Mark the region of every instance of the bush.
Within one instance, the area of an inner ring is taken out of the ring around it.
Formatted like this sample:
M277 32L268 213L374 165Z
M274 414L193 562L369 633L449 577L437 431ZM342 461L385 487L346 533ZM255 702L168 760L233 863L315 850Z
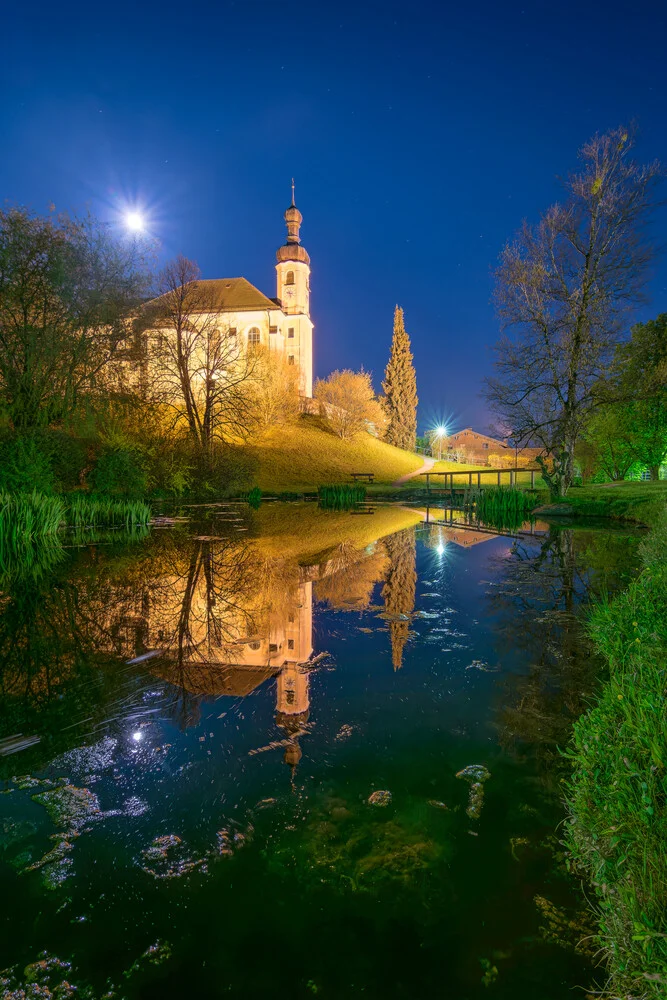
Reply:
M54 473L48 455L33 435L7 437L0 446L0 489L11 492L34 491L44 494L52 494L55 490L56 485Z
M145 495L147 488L147 478L142 457L136 449L128 447L119 447L102 452L92 473L90 479L95 492L112 496L135 498Z

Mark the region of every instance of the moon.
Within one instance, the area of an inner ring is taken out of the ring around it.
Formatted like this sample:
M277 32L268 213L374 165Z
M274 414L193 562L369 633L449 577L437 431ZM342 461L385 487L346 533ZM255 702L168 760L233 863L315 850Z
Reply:
M137 233L144 231L145 227L145 220L141 213L136 211L130 211L125 214L124 219L125 226L129 231Z

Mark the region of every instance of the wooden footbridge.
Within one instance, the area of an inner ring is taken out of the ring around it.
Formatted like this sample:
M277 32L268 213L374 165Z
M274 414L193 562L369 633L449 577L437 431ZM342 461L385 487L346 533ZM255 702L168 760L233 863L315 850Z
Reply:
M540 468L513 468L509 469L488 469L464 471L453 471L437 472L431 471L420 473L420 477L426 477L427 492L431 492L431 479L435 477L443 477L442 487L438 484L439 489L454 491L456 489L462 490L467 488L478 487L485 485L507 485L512 487L521 485L535 489L535 475L540 472Z

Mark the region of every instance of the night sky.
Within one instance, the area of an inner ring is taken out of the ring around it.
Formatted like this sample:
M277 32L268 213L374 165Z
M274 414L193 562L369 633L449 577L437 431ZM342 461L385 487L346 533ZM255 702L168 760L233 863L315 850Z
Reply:
M44 3L14 2L5 6L0 31L0 197L35 209L86 210L116 223L127 206L145 210L164 261L180 251L198 262L205 278L243 275L272 297L275 293L275 249L286 239L282 215L289 202L291 176L296 178L296 202L305 216L301 234L312 261L312 296L317 374L364 365L379 387L389 349L394 303L403 305L415 352L422 430L446 418L451 429L471 424L484 431L490 419L478 394L499 329L490 303L491 271L499 252L524 217L534 220L559 194L558 178L576 165L576 149L595 132L635 119L640 131L638 157L667 161L666 3L662 2L501 2L279 2ZM646 317L667 309L667 258L656 265Z

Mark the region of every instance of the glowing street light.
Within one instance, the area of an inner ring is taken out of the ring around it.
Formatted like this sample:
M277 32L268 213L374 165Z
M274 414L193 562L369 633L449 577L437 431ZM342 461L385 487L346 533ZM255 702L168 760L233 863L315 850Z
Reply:
M443 425L439 425L435 428L434 435L438 442L438 459L441 460L442 458L442 439L447 437L447 427Z

